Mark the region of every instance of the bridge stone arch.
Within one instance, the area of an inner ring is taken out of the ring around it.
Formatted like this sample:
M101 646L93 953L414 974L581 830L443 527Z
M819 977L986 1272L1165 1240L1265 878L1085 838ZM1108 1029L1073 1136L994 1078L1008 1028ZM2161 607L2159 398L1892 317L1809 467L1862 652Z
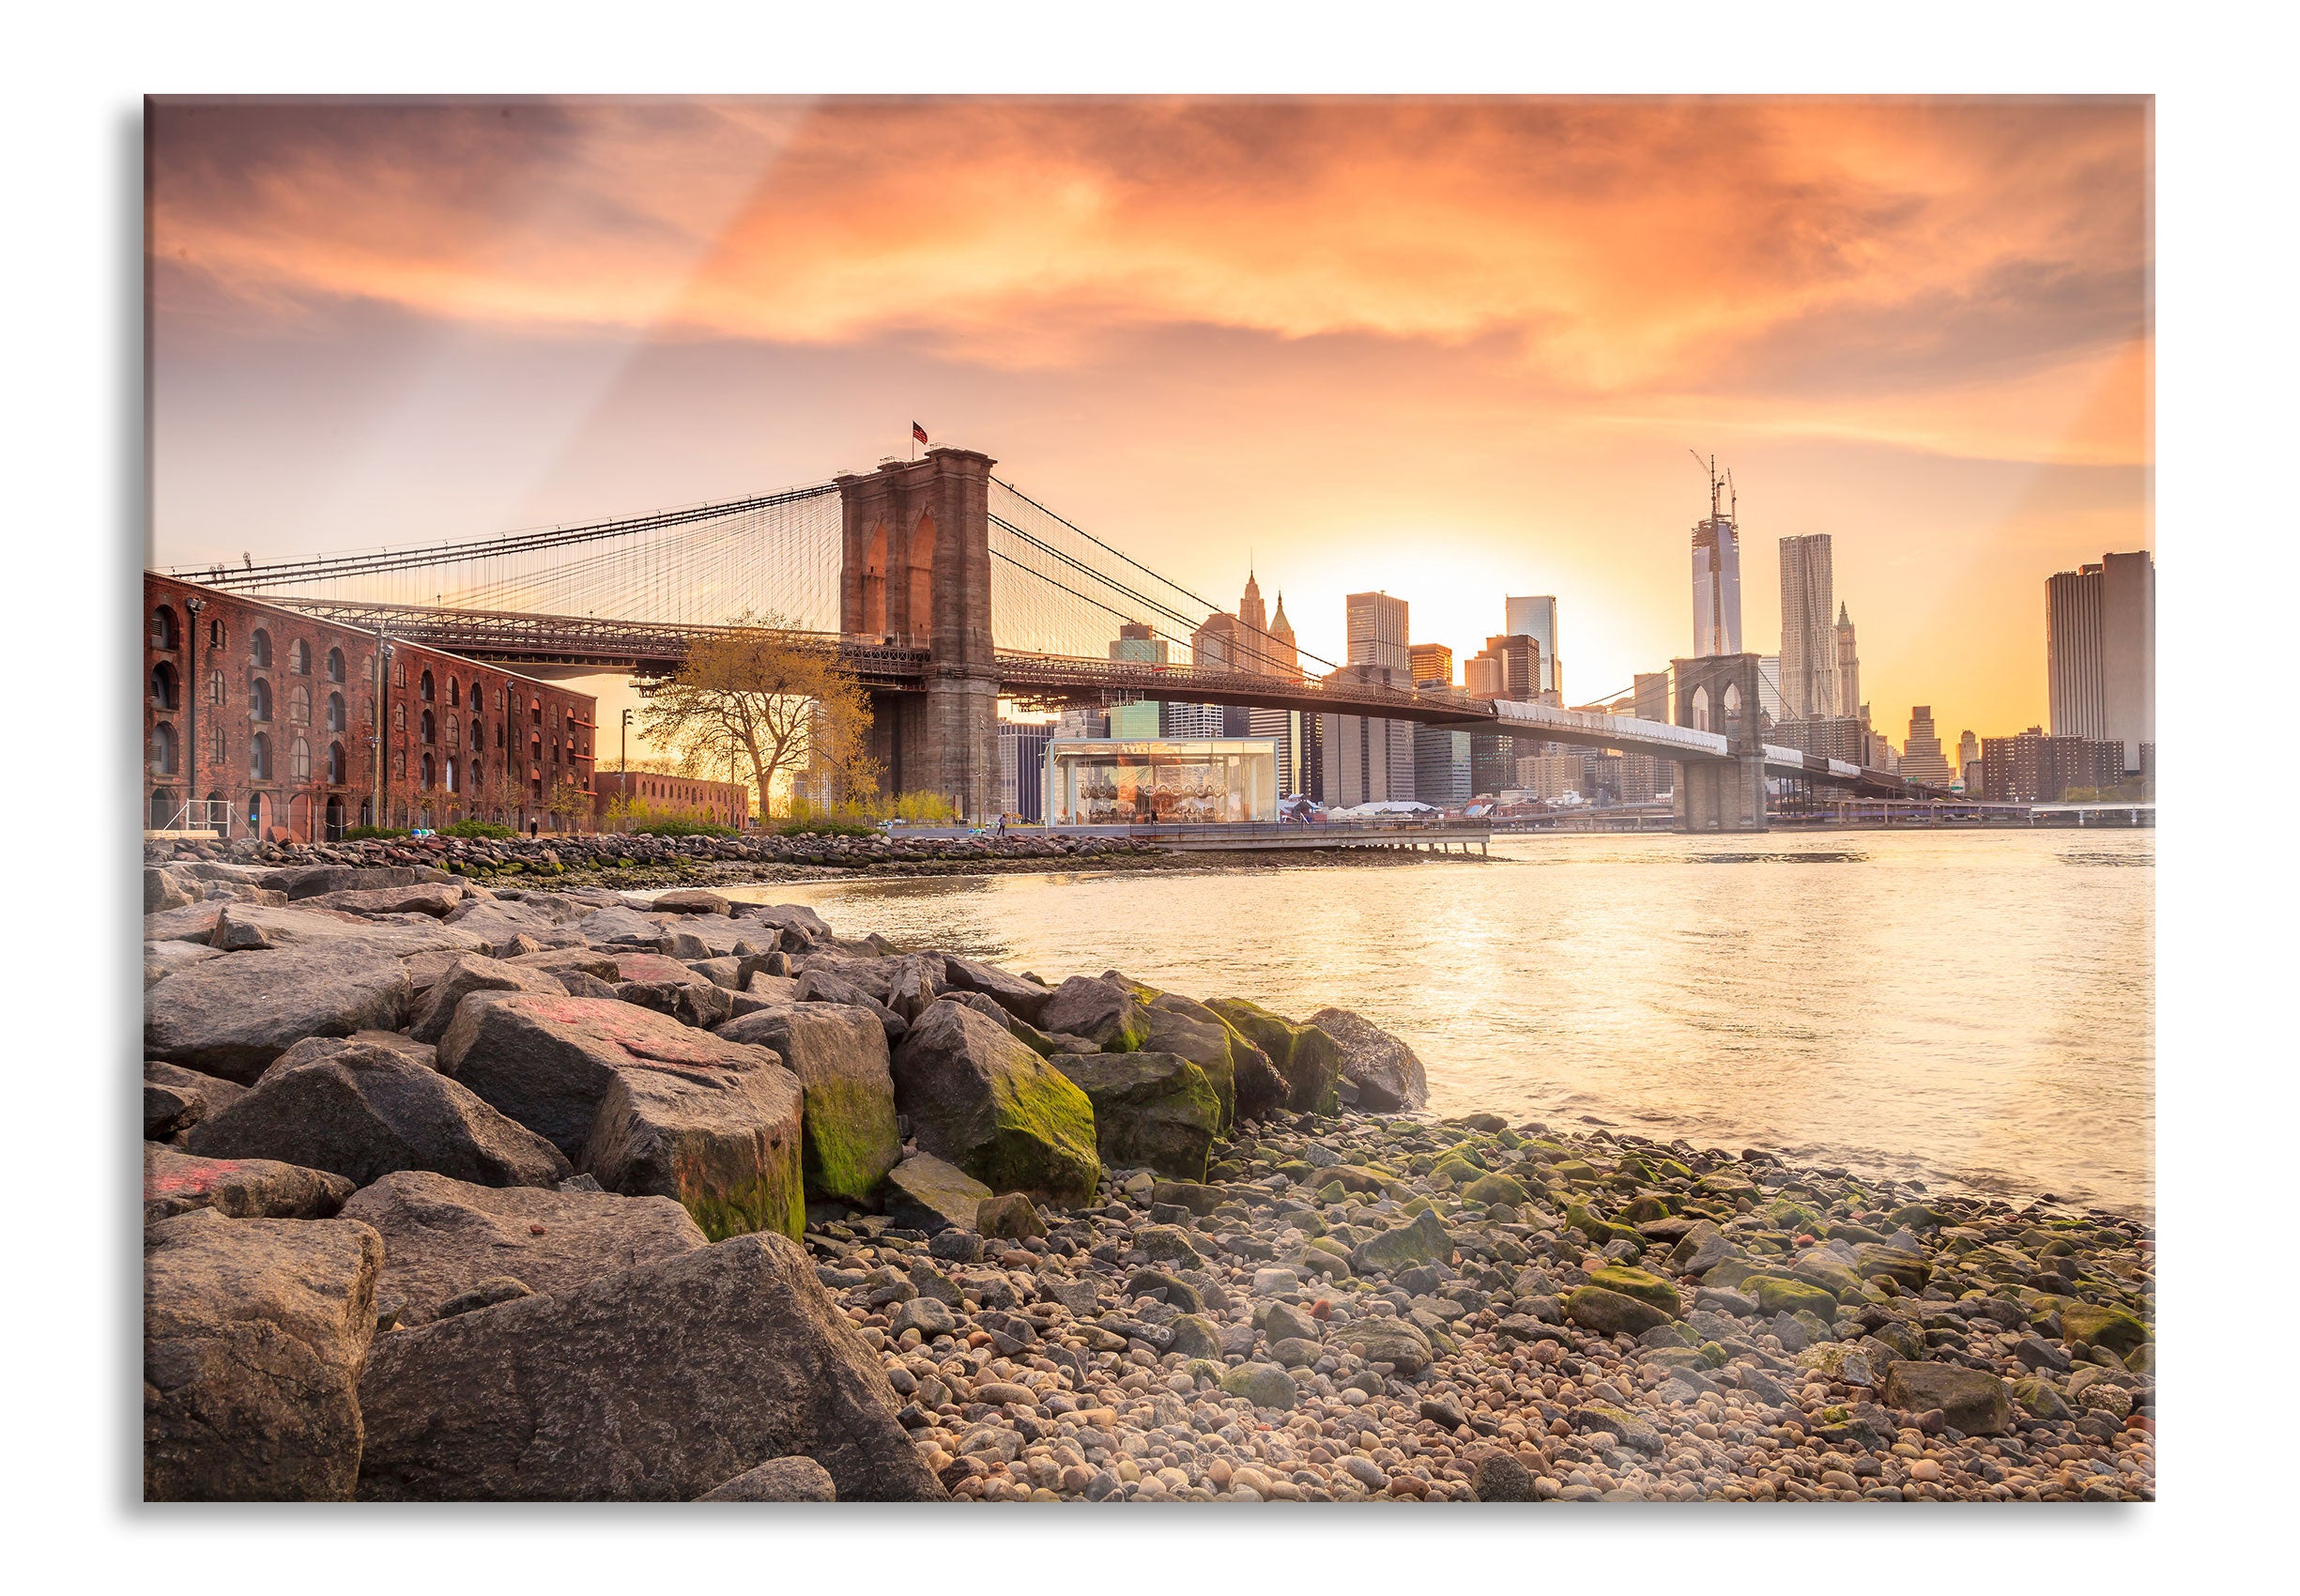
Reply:
M1727 757L1679 760L1672 801L1679 831L1751 832L1768 829L1756 654L1741 653L1673 660L1675 693L1672 719L1676 725L1722 733L1727 740Z
M998 680L991 623L988 494L992 459L975 452L938 446L915 462L889 462L874 471L836 477L842 506L841 632L852 635L888 635L927 653L924 691L873 690L871 752L880 764L882 790L935 792L949 799L970 821L995 813L999 785L996 719Z

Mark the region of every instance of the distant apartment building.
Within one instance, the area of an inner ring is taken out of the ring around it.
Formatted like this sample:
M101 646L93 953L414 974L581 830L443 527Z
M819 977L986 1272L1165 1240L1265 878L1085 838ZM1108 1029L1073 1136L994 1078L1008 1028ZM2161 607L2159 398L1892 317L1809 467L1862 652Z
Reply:
M1828 533L1784 537L1779 544L1782 633L1779 690L1785 708L1783 718L1797 720L1827 718L1837 714L1839 700L1836 675L1837 643L1831 613L1834 607L1832 540Z
M598 830L622 830L642 818L685 818L702 820L741 831L752 824L753 794L747 784L698 779L654 772L597 772L593 778L593 821Z
M1472 663L1488 662L1479 680L1491 683L1490 697L1530 702L1541 698L1545 691L1541 684L1544 678L1542 654L1538 640L1529 635L1506 634L1487 637L1484 648Z
M1493 796L1515 786L1515 762L1518 756L1518 739L1510 734L1470 733L1470 783L1473 796Z
M1648 754L1626 753L1621 755L1618 801L1626 805L1651 803L1662 793L1672 790L1675 770L1660 758Z
M2140 745L2154 744L2154 622L2155 583L2153 555L2143 552L2104 555L2103 560L2052 575L2047 582L2047 660L2049 717L2053 736L2120 743L2126 773L2141 769Z
M1546 801L1554 801L1570 793L1580 794L1585 776L1583 759L1578 752L1525 756L1517 760L1516 784L1518 789L1532 792Z
M1542 668L1537 693L1557 693L1562 702L1562 675L1558 653L1557 599L1553 595L1505 598L1505 635L1529 637L1538 644Z
M1340 714L1320 714L1320 757L1325 803L1332 806L1349 807L1369 802L1416 800L1415 722L1380 717ZM1393 670L1368 664L1343 666L1323 678L1329 684L1356 683L1407 688L1404 667Z
M1170 644L1156 636L1148 622L1122 622L1118 637L1108 645L1111 661L1164 665L1170 662ZM1114 705L1109 716L1112 736L1140 738L1160 736L1162 726L1160 703L1145 698ZM1009 802L1007 813L1018 812Z
M1052 736L1059 740L1088 740L1110 736L1110 715L1097 706L1075 706L1062 711L1053 724Z
M1056 730L1052 724L1001 721L999 727L1001 813L1033 824L1043 821L1047 748ZM1137 734L1121 730L1114 735L1131 739ZM1121 711L1137 706L1121 706Z
M2041 727L2032 727L2016 737L1981 739L1981 796L1991 802L2056 803L2073 789L2103 790L2115 787L2124 779L2123 745L2119 742L2047 735Z
M1452 650L1447 645L1433 643L1412 644L1408 651L1410 676L1417 686L1430 684L1451 686L1454 683L1454 662Z
M1972 730L1967 729L1960 734L1956 764L1957 775L1969 795L1977 795L1982 786L1980 766L1981 757L1979 739Z
M1945 787L1951 779L1950 766L1943 755L1930 706L1912 706L1909 734L1901 754L1901 774L1910 781Z
M1779 746L1790 747L1814 756L1864 765L1870 763L1870 729L1865 721L1853 717L1830 716L1802 720L1790 720L1775 726L1770 740Z
M1667 672L1635 673L1633 678L1633 714L1635 718L1669 725L1673 719L1671 705L1670 678Z

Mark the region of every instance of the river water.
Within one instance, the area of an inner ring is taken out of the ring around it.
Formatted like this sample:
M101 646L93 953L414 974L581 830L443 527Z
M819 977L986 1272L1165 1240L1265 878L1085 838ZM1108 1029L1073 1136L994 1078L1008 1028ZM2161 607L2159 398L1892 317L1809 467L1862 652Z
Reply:
M1617 1126L1703 1146L1763 1146L1791 1158L1963 1188L2145 1212L2153 1209L2153 832L2054 830L1735 837L1587 835L1496 839L1491 862L927 878L724 889L730 898L811 904L841 933L966 952L1054 979L1110 969L1199 998L1241 995L1297 1019L1326 1004L1353 1008L1408 1040L1426 1065L1434 1111Z

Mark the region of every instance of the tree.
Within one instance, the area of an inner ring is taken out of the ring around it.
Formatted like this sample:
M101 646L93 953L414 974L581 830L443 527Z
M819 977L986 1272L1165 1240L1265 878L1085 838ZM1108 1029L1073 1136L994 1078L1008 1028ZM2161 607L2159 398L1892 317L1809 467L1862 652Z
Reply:
M847 791L860 795L875 791L877 769L866 751L870 715L866 693L827 651L772 614L745 613L728 631L698 638L679 673L652 691L639 714L644 736L675 753L683 773L691 775L724 762L750 771L763 815L771 813L774 785L811 768L829 771Z

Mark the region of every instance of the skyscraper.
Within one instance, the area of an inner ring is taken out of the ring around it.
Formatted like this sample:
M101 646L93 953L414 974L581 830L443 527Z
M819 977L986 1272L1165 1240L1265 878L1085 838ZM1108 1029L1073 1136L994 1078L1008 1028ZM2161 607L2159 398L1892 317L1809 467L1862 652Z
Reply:
M1505 635L1532 637L1540 646L1543 676L1537 692L1562 693L1561 668L1557 655L1557 600L1553 595L1505 598Z
M1453 684L1454 671L1452 650L1448 646L1434 643L1412 644L1408 650L1410 673L1417 685L1432 683L1449 686Z
M1835 716L1840 702L1836 678L1837 642L1830 613L1834 606L1832 537L1824 533L1785 537L1779 541L1782 627L1780 689L1786 719L1802 720Z
M1789 718L1786 712L1782 685L1782 660L1778 654L1758 656L1758 689L1761 713L1776 727Z
M1268 641L1265 646L1271 673L1292 679L1298 679L1300 675L1299 659L1295 632L1284 611L1281 591L1278 598L1276 610L1270 624Z
M1951 778L1950 767L1943 755L1930 706L1912 706L1909 735L1901 756L1901 773L1911 781L1946 787Z
M1361 592L1346 596L1347 664L1377 666L1410 681L1407 601L1379 592Z
M1741 652L1740 590L1738 529L1735 515L1720 504L1724 482L1715 475L1713 458L1710 465L1711 514L1693 528L1692 541L1694 657Z
M1635 673L1633 678L1633 717L1665 725L1673 722L1669 673L1665 672Z
M1108 645L1111 660L1165 665L1170 659L1169 644L1163 639L1156 637L1148 622L1122 622L1119 637ZM1110 734L1119 738L1155 739L1162 733L1161 705L1156 700L1142 699L1119 704L1112 708Z
M2049 712L2053 736L2122 743L2127 773L2141 768L2141 745L2154 744L2154 568L2150 552L2104 555L2103 561L2052 575L2047 582L2047 654Z
M1836 696L1835 716L1856 719L1861 712L1860 677L1855 631L1844 603L1840 599L1835 628Z
M1957 760L1957 772L1963 782L1968 795L1976 794L1980 790L1982 774L1979 767L1982 757L1980 741L1973 730L1967 729L1960 734Z

